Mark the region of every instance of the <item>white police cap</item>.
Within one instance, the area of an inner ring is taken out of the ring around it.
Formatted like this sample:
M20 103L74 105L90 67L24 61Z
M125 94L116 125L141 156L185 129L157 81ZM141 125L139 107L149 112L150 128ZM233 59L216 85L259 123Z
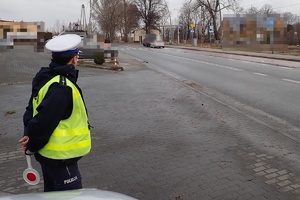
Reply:
M75 53L75 54L79 51L78 49L78 45L79 45L81 41L81 37L79 35L73 34L64 34L66 35L61 35L54 38L50 40L46 43L45 48L51 51L52 51L52 53L71 54Z

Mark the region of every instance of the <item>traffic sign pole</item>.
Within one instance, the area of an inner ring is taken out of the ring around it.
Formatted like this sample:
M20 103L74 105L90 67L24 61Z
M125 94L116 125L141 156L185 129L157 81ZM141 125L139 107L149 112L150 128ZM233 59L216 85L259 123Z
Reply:
M268 17L267 20L267 30L270 31L270 42L272 54L274 53L274 18L272 17Z
M209 27L210 41L210 46L212 49L212 33L214 32L213 25L210 25Z

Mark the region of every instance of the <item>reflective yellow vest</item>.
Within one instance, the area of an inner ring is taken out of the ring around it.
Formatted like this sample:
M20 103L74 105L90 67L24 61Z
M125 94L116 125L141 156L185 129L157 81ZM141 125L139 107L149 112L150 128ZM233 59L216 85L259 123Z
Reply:
M87 114L85 106L83 100L79 91L73 83L66 78L66 85L72 88L73 104L73 108L71 116L67 119L61 121L53 132L47 144L43 148L38 151L38 153L45 157L53 159L68 159L78 157L85 155L90 152L91 146L91 140ZM37 108L42 101L46 94L51 84L60 82L60 76L58 75L53 78L44 85L39 91L37 96L33 98L33 117L38 113Z

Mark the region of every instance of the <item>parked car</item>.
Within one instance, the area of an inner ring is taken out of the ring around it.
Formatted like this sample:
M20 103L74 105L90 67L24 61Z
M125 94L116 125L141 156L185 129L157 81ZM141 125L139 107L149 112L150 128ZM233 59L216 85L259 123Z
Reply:
M153 34L147 34L142 42L143 46L154 48L164 48L164 43L159 35Z
M1 197L0 196L0 200L77 200L81 199L88 200L137 200L137 199L118 193L114 192L95 189L81 189L79 190L68 190L64 191L46 192L31 193L25 194L16 195L12 195Z

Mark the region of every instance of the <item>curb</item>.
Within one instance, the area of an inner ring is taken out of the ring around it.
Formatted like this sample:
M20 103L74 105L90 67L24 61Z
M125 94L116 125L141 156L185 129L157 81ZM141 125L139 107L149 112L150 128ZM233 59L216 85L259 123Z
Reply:
M172 48L179 48L191 50L198 51L202 51L215 53L224 54L228 54L235 55L253 57L257 57L271 59L282 60L296 62L300 62L300 57L295 56L291 57L291 56L280 55L276 54L278 56L274 56L274 54L269 54L271 55L265 54L256 53L248 52L239 52L231 51L233 52L228 51L211 49L207 49L196 47L183 47L175 45L165 45L165 47Z
M109 62L105 62L101 65L93 63L93 61L87 60L82 60L82 62L77 64L79 65L77 66L84 67L95 68L109 70L120 71L124 71L124 68L118 64L111 63Z

